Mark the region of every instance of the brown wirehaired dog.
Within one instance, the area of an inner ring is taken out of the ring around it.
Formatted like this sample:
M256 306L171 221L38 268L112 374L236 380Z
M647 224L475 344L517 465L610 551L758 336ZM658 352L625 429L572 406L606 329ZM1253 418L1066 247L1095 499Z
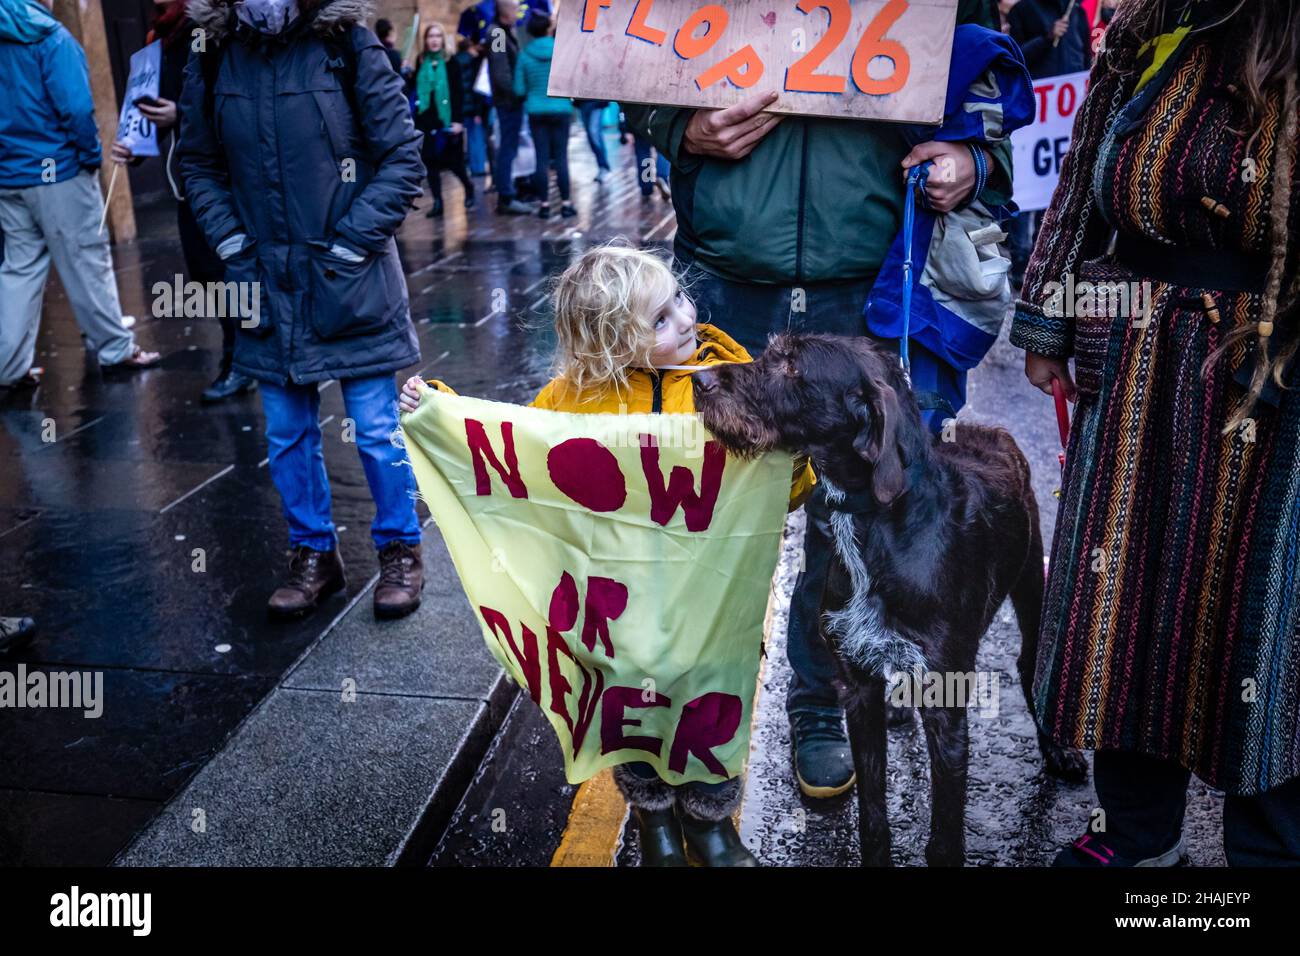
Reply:
M751 364L718 366L694 377L696 404L707 428L730 452L745 457L776 449L810 455L831 512L824 519L834 550L822 599L822 635L836 651L857 779L862 864L889 865L890 836L885 803L886 679L902 674L974 675L979 642L1006 596L1011 596L1021 634L1018 674L1032 715L1031 689L1044 584L1043 549L1028 462L1007 431L962 423L953 442L935 441L925 427L897 359L866 339L824 335L781 335ZM941 706L919 706L928 746L932 793L931 830L925 854L930 865L961 865L964 861L964 816L968 754L968 720L965 705L945 698ZM1074 781L1086 778L1086 764L1080 752L1060 747L1039 732L1038 741L1048 772Z

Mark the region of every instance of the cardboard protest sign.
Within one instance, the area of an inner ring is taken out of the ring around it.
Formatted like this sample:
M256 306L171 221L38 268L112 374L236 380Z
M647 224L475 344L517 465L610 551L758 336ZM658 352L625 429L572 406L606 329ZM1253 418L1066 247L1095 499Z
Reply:
M1012 132L1014 182L1013 198L1022 211L1044 210L1048 207L1059 178L1062 161L1070 145L1075 115L1082 104L1088 85L1089 71L1034 80L1036 111L1033 123Z
M777 559L791 481L791 459L775 453L749 462L728 457L692 415L571 415L433 392L425 395L417 412L403 417L403 433L420 490L442 533L491 653L546 714L562 745L568 781L577 783L616 763L649 762L668 782L719 781L741 773L746 760L767 598Z
M783 113L937 124L942 118L958 0L746 0L712 4L699 0L572 0L561 5L549 86L550 95L698 107L726 107L754 92L776 90L781 96L770 110Z
M161 56L162 44L159 40L147 45L131 56L129 74L121 110L116 140L128 147L135 156L158 156L157 132L152 122L142 115L134 102L142 97L158 98L160 88Z

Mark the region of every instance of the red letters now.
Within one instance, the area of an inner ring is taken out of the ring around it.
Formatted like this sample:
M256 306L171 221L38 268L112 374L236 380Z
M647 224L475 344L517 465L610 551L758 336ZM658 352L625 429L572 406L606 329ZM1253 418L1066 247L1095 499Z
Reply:
M688 530L694 532L704 531L709 527L720 490L726 455L719 442L710 441L705 444L699 494L695 492L694 476L688 468L673 466L666 486L659 462L659 450L654 436L644 434L640 436L642 466L651 500L651 519L662 526L666 526L673 517L680 505L685 514L685 523Z

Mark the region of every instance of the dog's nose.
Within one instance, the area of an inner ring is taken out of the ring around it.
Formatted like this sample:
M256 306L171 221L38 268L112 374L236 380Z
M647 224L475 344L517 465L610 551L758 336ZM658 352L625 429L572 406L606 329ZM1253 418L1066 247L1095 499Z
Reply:
M694 375L694 381L697 387L701 392L708 393L714 391L717 387L718 381L716 372L710 369L706 369Z

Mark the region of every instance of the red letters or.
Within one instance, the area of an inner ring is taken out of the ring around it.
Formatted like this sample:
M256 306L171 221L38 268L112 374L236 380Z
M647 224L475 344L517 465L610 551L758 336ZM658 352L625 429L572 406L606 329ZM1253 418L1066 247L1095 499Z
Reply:
M618 619L627 608L628 590L624 584L609 578L594 576L588 579L584 613L584 620L581 641L589 651L594 651L596 640L600 639L605 655L611 659L615 658L615 650L610 638L609 622ZM579 597L576 582L568 572L564 572L552 595L548 616L550 627L561 632L570 630L576 625Z

